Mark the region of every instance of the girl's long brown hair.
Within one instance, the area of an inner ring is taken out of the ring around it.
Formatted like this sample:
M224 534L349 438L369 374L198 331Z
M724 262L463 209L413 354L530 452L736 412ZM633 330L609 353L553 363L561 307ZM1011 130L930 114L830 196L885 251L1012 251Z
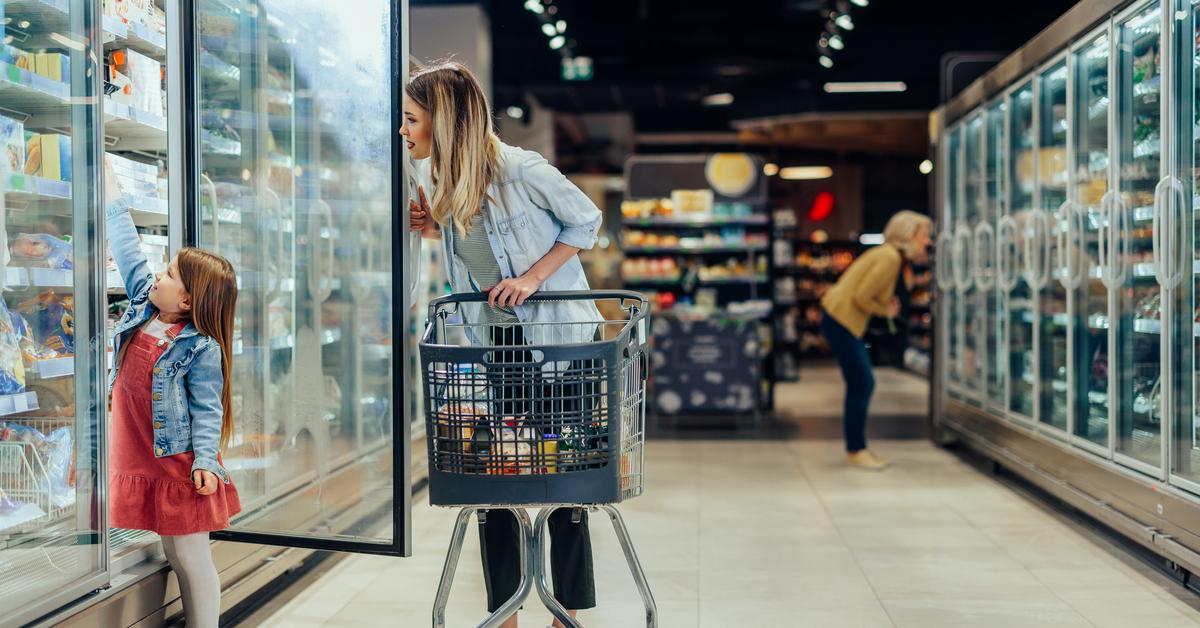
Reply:
M222 450L229 444L233 433L233 417L231 377L235 311L238 291L235 273L232 264L223 257L205 250L190 247L179 250L177 261L181 280L185 289L191 297L191 322L201 334L211 337L218 343L222 354L223 385L222 396L223 413L219 446Z

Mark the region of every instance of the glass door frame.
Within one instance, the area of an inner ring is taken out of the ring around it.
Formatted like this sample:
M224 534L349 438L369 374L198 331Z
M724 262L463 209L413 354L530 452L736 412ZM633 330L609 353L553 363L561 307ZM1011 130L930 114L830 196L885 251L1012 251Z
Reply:
M417 374L410 368L410 348L406 338L411 318L410 289L417 270L407 266L408 246L407 230L401 227L407 223L407 183L403 173L405 152L399 131L403 121L399 108L392 107L390 124L391 146L392 216L396 216L391 235L391 291L393 302L391 325L392 350L392 484L391 543L383 543L291 533L273 533L238 530L237 525L209 535L215 540L307 549L405 557L411 555L411 454L409 384ZM185 173L186 199L183 239L187 245L196 245L199 235L200 210L194 192L197 186L201 147L197 138L201 49L195 2L180 3L185 47L181 101L186 144L181 164L171 164L171 170ZM408 0L378 0L390 6L390 102L398 102L408 81L409 19Z
M1088 48L1101 36L1107 37L1108 53L1106 58L1108 87L1110 102L1106 116L1107 150L1109 155L1106 194L1116 189L1116 171L1113 148L1116 134L1115 107L1112 98L1116 73L1116 45L1114 37L1114 21L1110 18L1100 26L1085 34L1070 46L1068 52L1068 75L1072 86L1068 93L1068 115L1069 123L1073 129L1081 122L1073 119L1077 112L1075 105L1075 85L1078 69L1077 55ZM1110 365L1108 373L1107 434L1107 445L1102 446L1090 441L1076 433L1078 387L1073 384L1069 385L1069 393L1071 397L1068 420L1068 442L1075 447L1110 461L1115 451L1115 413L1111 398L1113 391L1114 376ZM1081 305L1075 290L1071 290L1069 309L1072 328L1069 341L1070 377L1075 375L1075 337L1078 320L1084 320L1086 326L1086 312L1082 319L1078 316ZM1075 203L1079 203L1077 184L1078 147L1073 136L1068 146L1068 157L1070 166L1068 199ZM1110 363L1113 358L1114 332L1112 321L1116 305L1115 290L1111 287L1106 287L1106 298L1109 323L1107 332ZM1078 234L1084 246L1084 234ZM1084 272L1089 276L1091 271L1088 267Z
M1067 378L1068 410L1066 430L1056 427L1050 423L1042 420L1042 406L1043 384L1041 373L1043 321L1042 306L1042 292L1051 288L1052 283L1058 281L1057 275L1062 269L1056 267L1056 257L1051 254L1052 235L1048 230L1040 236L1046 240L1037 242L1039 270L1043 267L1047 270L1046 279L1036 286L1031 286L1031 291L1036 292L1033 343L1035 374L1034 396L1035 400L1034 422L1035 430L1063 442L1067 441L1073 427L1071 412L1072 383L1074 375L1071 369L1071 353L1073 346L1074 321L1071 316L1072 291L1064 287L1067 296L1066 307L1068 320L1067 335L1067 351L1068 355ZM1033 201L1033 216L1041 216L1050 212L1042 208L1042 188L1040 163L1042 115L1042 81L1046 74L1057 65L1062 64L1066 71L1067 121L1070 126L1072 99L1072 56L1064 49L1036 68L1031 74L1034 90L1034 150L1037 155L1034 160L1035 167ZM1066 150L1068 175L1067 186L1067 203L1072 199L1070 187L1074 176L1070 134L1068 133ZM1058 208L1045 219L1048 226L1058 219Z
M939 145L940 162L946 166L938 169L943 171L942 182L943 201L940 210L941 218L935 253L938 257L936 266L938 282L941 295L938 308L940 313L938 325L941 330L942 342L937 350L942 364L944 391L948 397L958 399L962 397L961 385L955 372L957 366L951 359L957 340L957 334L951 334L951 308L957 308L957 294L955 264L955 231L954 209L959 199L958 190L960 183L950 172L958 173L958 155L954 154L955 166L950 168L952 138L958 134L961 123L956 122L943 130L944 141Z
M1122 199L1120 164L1123 146L1119 125L1119 106L1123 91L1133 86L1121 84L1118 65L1123 25L1135 16L1146 11L1154 2L1159 2L1160 56L1167 64L1159 71L1162 78L1159 110L1160 142L1159 181L1169 175L1171 164L1168 154L1170 145L1169 128L1172 113L1171 102L1170 75L1172 48L1170 37L1174 0L1142 0L1113 15L1111 44L1113 52L1110 59L1110 165L1113 175L1114 190L1122 213L1127 215L1131 210ZM1170 366L1161 349L1170 344L1171 333L1160 333L1159 378L1162 383L1159 415L1160 467L1150 464L1118 451L1120 436L1121 407L1124 403L1120 396L1125 394L1120 380L1119 363L1125 356L1121 354L1119 328L1125 313L1120 311L1119 291L1125 287L1123 285L1110 287L1110 314L1116 314L1117 324L1110 320L1110 349L1109 354L1111 459L1120 466L1161 481L1167 481L1169 472L1170 436L1173 429L1168 401L1171 397ZM1173 306L1172 296L1159 285L1160 296L1160 330L1169 330L1169 314Z

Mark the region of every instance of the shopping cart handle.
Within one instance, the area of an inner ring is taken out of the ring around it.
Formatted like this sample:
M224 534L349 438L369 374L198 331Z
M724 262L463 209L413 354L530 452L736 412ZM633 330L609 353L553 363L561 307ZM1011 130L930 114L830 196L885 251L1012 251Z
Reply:
M634 291L618 290L581 290L577 291L555 291L537 292L529 296L525 302L567 301L578 300L633 300L641 302L644 310L649 303L645 295ZM445 304L487 302L488 294L480 292L450 294L437 298L430 302L430 308L432 312Z

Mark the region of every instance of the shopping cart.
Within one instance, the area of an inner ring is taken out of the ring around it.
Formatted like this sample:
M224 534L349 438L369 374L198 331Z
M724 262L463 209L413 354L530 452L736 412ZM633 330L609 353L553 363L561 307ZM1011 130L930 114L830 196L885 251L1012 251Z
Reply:
M499 326L478 323L485 294L454 294L432 301L420 351L427 429L430 504L460 508L433 610L434 628L445 626L445 609L469 519L477 513L482 523L487 510L509 509L518 520L523 563L517 592L481 624L481 628L497 626L518 610L535 586L543 605L567 627L580 628L547 588L545 560L547 519L559 508L604 510L611 520L646 608L647 627L657 626L657 608L616 503L641 495L648 370L649 303L642 294L624 291L538 292L526 302L552 315L569 301L594 301L610 314L590 322L516 323ZM541 508L532 524L526 507Z

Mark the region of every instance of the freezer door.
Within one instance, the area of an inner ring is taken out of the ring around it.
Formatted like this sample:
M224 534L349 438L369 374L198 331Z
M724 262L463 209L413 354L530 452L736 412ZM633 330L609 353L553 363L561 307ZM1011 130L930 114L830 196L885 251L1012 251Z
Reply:
M107 586L105 442L103 363L104 265L98 165L103 151L98 60L103 58L98 2L75 1L52 3L0 3L4 24L20 25L21 38L7 51L16 58L0 62L0 238L4 250L0 257L0 529L0 625L24 625L82 595Z
M1073 279L1066 274L1065 240L1067 220L1072 208L1067 202L1068 180L1068 131L1067 114L1068 76L1066 59L1052 65L1039 76L1039 89L1036 217L1041 234L1039 241L1037 280L1039 292L1038 327L1036 331L1037 376L1039 381L1039 422L1060 430L1067 430L1069 377L1067 368L1068 342L1067 288Z
M1005 208L1006 172L1007 154L1005 133L1007 113L1007 103L1002 100L989 108L986 119L985 156L985 220L993 236L986 249L979 249L978 254L990 258L989 262L980 266L989 268L987 275L990 280L984 288L983 300L984 306L983 317L984 350L986 361L987 398L989 409L1002 410L1005 406L1003 375L1006 367L1007 353L1001 350L1004 333L1003 301L1004 293L999 251L1000 240L999 223Z
M1069 243L1077 257L1078 276L1074 287L1073 310L1076 325L1073 338L1074 435L1081 441L1101 448L1106 453L1109 446L1108 338L1110 321L1109 294L1101 264L1102 228L1108 224L1107 203L1113 198L1109 188L1110 172L1109 120L1110 116L1110 36L1106 30L1074 53L1073 115L1074 195L1068 224L1073 226Z
M1162 380L1161 347L1163 307L1162 272L1155 255L1160 193L1156 194L1165 169L1163 122L1164 103L1162 62L1165 55L1162 33L1163 6L1159 1L1146 4L1116 22L1117 45L1115 99L1118 141L1117 163L1118 193L1109 218L1114 236L1110 257L1110 277L1118 295L1115 333L1116 351L1110 354L1115 377L1116 435L1116 458L1129 466L1157 477L1162 467L1162 404L1164 389Z
M1036 259L1041 258L1036 246L1037 235L1034 202L1036 157L1034 125L1035 119L1034 84L1028 81L1016 89L1010 96L1009 141L1009 158L1010 178L1008 216L1012 228L1005 231L1011 235L1004 242L1011 267L1008 272L1006 317L1008 409L1014 417L1023 422L1033 421L1035 403L1034 332L1036 291L1032 287L1035 279Z
M958 266L960 254L956 233L961 213L961 167L962 151L960 126L948 131L945 153L944 205L939 227L938 263L942 268L942 308L945 334L944 355L945 372L948 381L947 392L953 398L963 399L964 379L962 359L962 305L961 293L956 286L956 277L960 272Z
M984 117L982 110L969 118L963 127L963 183L959 237L962 254L960 276L963 280L959 290L962 307L962 367L968 402L983 407L986 373L985 330L982 316L984 289L986 278L981 276L985 267L981 265L981 252L976 244L978 240L986 240L986 232L980 229L984 221Z
M247 5L249 12L226 0L201 0L194 3L194 64L199 86L193 119L198 137L192 240L199 246L222 253L234 264L240 283L233 347L233 400L237 428L224 458L244 507L230 529L214 537L228 540L384 554L406 554L409 510L409 449L407 341L409 291L403 287L408 240L401 221L405 185L401 173L398 102L404 79L400 39L404 4L381 0L356 3L353 9L317 0L268 0Z

